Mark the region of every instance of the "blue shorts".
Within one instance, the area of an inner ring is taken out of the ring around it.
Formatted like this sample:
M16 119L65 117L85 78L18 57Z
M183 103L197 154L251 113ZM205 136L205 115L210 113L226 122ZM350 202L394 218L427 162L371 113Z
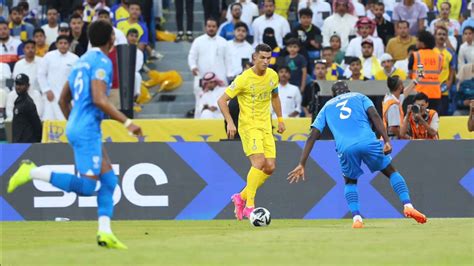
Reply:
M371 172L379 171L385 169L391 162L391 157L383 153L383 146L381 142L377 140L371 140L369 141L364 141L353 145L347 148L342 152L338 154L340 165L344 176L348 178L355 179L359 178L363 173L361 166L362 161L367 165Z
M69 139L70 145L73 147L76 168L80 175L84 175L93 176L91 175L99 176L101 171L102 159L102 143L101 138L96 138L92 139Z

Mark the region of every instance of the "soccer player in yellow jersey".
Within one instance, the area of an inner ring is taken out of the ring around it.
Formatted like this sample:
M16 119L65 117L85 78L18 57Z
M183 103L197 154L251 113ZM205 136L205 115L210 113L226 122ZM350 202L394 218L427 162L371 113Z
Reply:
M278 118L278 132L282 133L286 130L282 117L281 105L278 94L278 75L273 69L268 68L272 54L272 49L266 44L259 44L256 48L253 57L254 66L246 70L234 80L234 81L226 90L219 100L218 103L227 123L227 134L229 139L233 139L237 131L236 127L231 117L227 103L228 101L237 96L240 109L239 120L239 134L241 139L244 152L251 162L251 167L247 177L247 185L241 192L233 195L232 200L235 206L235 212L237 220L242 220L243 217L248 217L255 207L255 196L257 190L273 172L275 168L276 151L274 138L272 133L271 112L270 103Z

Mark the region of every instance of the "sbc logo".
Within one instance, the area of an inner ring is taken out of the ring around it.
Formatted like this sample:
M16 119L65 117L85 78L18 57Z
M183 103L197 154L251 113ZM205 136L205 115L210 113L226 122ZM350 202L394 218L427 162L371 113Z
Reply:
M139 194L135 188L135 183L138 178L143 175L151 176L157 186L163 185L168 183L168 179L164 171L157 165L149 163L139 163L131 167L123 174L122 181L122 190L118 184L115 189L113 197L115 206L121 200L122 194L131 203L137 206L144 207L165 207L169 206L169 199L167 195L145 195ZM74 193L67 193L43 181L33 180L33 184L36 189L43 192L54 192L55 195L60 191L64 195L60 196L34 196L34 208L62 208L71 206L78 197L78 207L97 207L97 201L96 196L84 197L78 196ZM46 165L53 171L69 173L74 174L75 165ZM116 175L120 175L120 166L115 163L112 167ZM100 182L97 183L96 192L100 186Z

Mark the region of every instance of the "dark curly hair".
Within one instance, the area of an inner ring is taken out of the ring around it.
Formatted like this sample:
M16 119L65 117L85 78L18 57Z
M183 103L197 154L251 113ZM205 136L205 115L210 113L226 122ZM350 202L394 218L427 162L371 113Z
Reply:
M423 31L418 32L417 36L418 40L424 44L426 49L433 49L435 46L435 39L433 35L430 32L426 31L423 30Z

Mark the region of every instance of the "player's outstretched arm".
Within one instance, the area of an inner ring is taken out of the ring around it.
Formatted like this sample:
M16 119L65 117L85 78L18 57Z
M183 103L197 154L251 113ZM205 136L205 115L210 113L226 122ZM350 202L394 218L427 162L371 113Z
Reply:
M388 135L381 118L375 108L373 106L369 108L368 108L367 112L370 119L375 127L378 134L381 135L385 143L384 147L384 151L385 155L390 153L392 149Z
M236 127L232 119L228 105L228 101L232 100L231 99L225 92L219 99L218 101L218 105L227 123L227 133L228 139L233 139L237 131Z
M70 112L72 108L71 104L72 96L71 91L69 86L69 82L66 82L62 89L59 101L59 105L62 112L65 118L68 119Z
M132 123L132 121L125 116L125 115L115 108L115 106L110 103L106 94L107 87L104 81L98 80L92 80L92 92L93 102L96 106L113 119L123 124L129 131L135 135L139 136L143 135L140 127Z
M321 137L321 133L318 129L314 128L312 128L312 130L306 142L299 162L298 166L292 171L288 174L288 178L287 179L290 183L297 182L302 178L302 180L305 180L304 171L305 165L308 158L313 148L316 141Z
M282 116L281 103L278 93L272 93L272 100L271 98L272 104L273 110L274 110L277 116L278 120L278 128L277 132L281 134L282 133L286 130Z

